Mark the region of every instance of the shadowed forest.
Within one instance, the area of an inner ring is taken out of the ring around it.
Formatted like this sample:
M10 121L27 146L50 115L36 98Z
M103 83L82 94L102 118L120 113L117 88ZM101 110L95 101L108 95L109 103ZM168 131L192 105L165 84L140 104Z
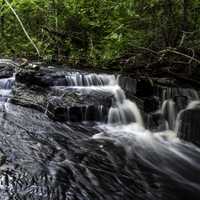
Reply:
M139 67L146 68L150 68L155 74L156 68L172 67L175 72L180 71L191 74L200 63L199 59L200 27L200 2L197 0L100 0L69 0L65 1L61 0L46 0L42 1L36 0L12 0L10 2L33 41L40 51L40 58L44 60L59 62L77 66L94 67L125 70L132 70ZM34 59L38 57L37 53L30 42L29 42L15 16L5 1L1 0L0 13L0 25L1 29L0 36L1 45L0 48L1 56L16 57L24 57Z

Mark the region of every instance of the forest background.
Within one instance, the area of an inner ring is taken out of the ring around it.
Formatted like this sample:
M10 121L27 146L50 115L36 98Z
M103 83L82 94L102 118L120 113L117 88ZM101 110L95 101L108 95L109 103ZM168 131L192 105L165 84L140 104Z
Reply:
M123 68L123 70L135 66L142 66L146 68L153 64L160 65L164 63L168 65L184 66L191 74L191 63L194 68L200 64L199 60L200 50L200 0L41 0L9 0L10 3L18 15L27 31L39 50L41 59L65 63L72 65L77 65L95 67ZM0 0L0 57L24 57L32 59L38 58L37 53L25 35L15 16L4 0Z

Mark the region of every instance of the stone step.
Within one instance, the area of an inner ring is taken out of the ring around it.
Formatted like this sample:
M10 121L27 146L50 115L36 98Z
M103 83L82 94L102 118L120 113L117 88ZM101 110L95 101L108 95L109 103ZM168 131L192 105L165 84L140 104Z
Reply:
M108 92L95 90L90 89L89 91L85 88L79 88L57 87L53 87L49 98L47 104L47 112L49 116L50 117L56 120L61 121L71 121L75 122L86 121L107 121L108 112L113 102L113 95Z

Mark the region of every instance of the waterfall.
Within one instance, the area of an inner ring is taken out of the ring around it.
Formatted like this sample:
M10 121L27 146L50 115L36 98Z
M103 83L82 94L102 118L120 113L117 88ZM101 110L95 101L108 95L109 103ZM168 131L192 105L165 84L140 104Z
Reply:
M14 76L7 78L1 78L0 81L0 101L3 106L9 99L9 97L11 93L12 86L14 85L15 79L15 74L12 75ZM2 67L9 66L13 67L13 68L17 66L17 65L18 64L13 61L9 59L0 59L0 66Z
M168 199L181 200L186 199L199 200L200 190L200 152L199 148L191 143L184 142L178 138L175 132L175 122L185 110L190 111L197 109L197 123L200 112L200 103L196 92L189 89L184 90L191 97L186 99L185 94L181 96L171 96L160 103L160 108L154 113L148 112L148 115L163 114L170 130L149 131L145 126L139 109L134 101L128 99L125 92L118 81L119 77L107 74L92 74L77 72L67 72L62 86L48 88L51 92L52 101L57 101L58 108L64 109L64 113L69 121L67 123L51 120L43 113L33 109L18 105L10 104L5 117L1 117L2 127L0 132L2 139L1 146L8 156L6 166L1 167L2 172L0 176L1 197L5 190L5 199L20 194L20 198L43 199L68 199L107 200L114 199L119 200L123 199L130 200L134 199L147 200L164 200ZM0 93L6 98L9 94L15 81L14 77L0 79ZM78 116L82 119L78 122L72 120L74 116ZM107 113L105 111L105 103L109 100ZM104 101L99 100L104 96L109 98ZM66 100L66 104L62 105L62 100ZM195 136L199 136L198 129ZM8 95L2 92L7 91ZM90 96L95 97L90 100ZM4 99L2 103L8 101Z
M108 116L108 124L127 124L135 122L143 126L143 121L140 112L135 103L127 99L125 94L121 87L119 85L118 80L119 82L119 78L118 76L103 74L82 74L78 72L72 72L65 75L67 84L67 88L78 90L83 94L88 94L94 91L98 92L101 96L101 93L110 93L112 97L113 95L113 100L111 108L109 109ZM102 116L102 106L100 105L97 110L97 112L100 112L98 116ZM68 110L68 114L69 116L69 112ZM87 113L87 108L86 111Z
M66 77L67 85L70 86L101 86L110 85L114 85L116 80L114 75L98 74L93 73L91 74L83 74L78 72L74 72L70 73L70 72L64 77Z
M160 110L162 114L165 118L167 123L168 123L168 128L171 130L176 130L176 127L179 126L175 123L178 123L178 117L182 110L191 108L199 105L199 96L197 91L193 89L189 88L168 88L168 89L163 91L162 101L163 99L162 105Z
M168 124L168 128L171 130L174 130L175 126L176 116L176 111L175 102L171 99L167 100L166 99L163 103L161 110L161 111L165 118Z
M108 123L111 124L127 124L135 122L143 126L143 122L142 117L138 108L136 104L133 102L127 99L126 98L126 97L123 90L118 86L116 89L113 89L114 96L116 101L116 103L110 108L108 116Z

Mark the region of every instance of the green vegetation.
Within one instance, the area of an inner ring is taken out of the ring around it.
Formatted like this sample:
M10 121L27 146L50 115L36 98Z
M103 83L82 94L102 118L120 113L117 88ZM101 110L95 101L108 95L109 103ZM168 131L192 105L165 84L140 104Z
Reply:
M135 49L143 47L156 51L160 51L169 47L187 49L193 49L198 55L200 40L200 0L100 0L19 0L11 0L9 1L23 23L24 26L40 51L42 58L47 59L53 59L73 64L79 64L93 66L103 65L126 55ZM37 53L25 35L16 18L4 0L0 0L0 52L1 56L5 56L28 57L33 58L37 57Z

